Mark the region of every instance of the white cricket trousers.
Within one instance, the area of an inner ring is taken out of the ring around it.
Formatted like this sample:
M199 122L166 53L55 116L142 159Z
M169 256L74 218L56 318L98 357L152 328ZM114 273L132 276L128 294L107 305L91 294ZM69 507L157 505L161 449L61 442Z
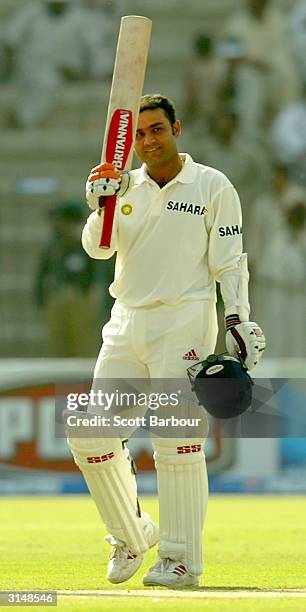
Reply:
M103 327L103 344L95 366L94 377L103 379L112 378L186 378L187 367L205 358L214 351L217 337L217 319L215 303L206 301L190 301L174 306L164 304L143 308L130 308L120 305L117 301L113 307L110 321ZM192 349L198 358L194 361L186 359L186 356Z
M103 327L103 343L94 372L94 380L159 378L164 379L173 378L182 379L187 377L187 368L214 351L217 337L217 320L215 303L194 301L172 306L163 304L144 308L128 308L117 303L113 307L110 321ZM206 513L208 494L207 476L203 446L208 430L204 419L203 435L193 439L153 437L153 443L158 485L160 522L159 558L169 558L184 564L190 574L200 575L203 569L202 552L202 530ZM139 513L135 476L131 472L119 438L104 438L102 430L100 439L70 439L69 444L77 463L82 471L103 521L111 534L117 539L126 543L135 554L143 553L151 545L146 536L151 517ZM97 407L89 405L89 411L95 413Z

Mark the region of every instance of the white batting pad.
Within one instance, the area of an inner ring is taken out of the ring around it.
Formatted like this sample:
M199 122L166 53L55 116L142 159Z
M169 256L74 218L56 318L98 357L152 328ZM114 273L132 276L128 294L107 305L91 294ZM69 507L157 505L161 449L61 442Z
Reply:
M144 530L151 518L145 513L140 517L137 500L137 488L135 476L132 471L128 449L122 449L122 442L118 439L74 438L68 438L68 443L76 463L82 472L90 492L105 525L112 536L125 543L133 554L139 554L146 551L149 547L144 535Z
M180 561L185 564L190 574L201 575L203 567L202 556L202 531L207 508L208 494L208 483L205 458L203 452L203 440L169 439L158 438L152 441L155 451L154 456L157 473L160 510L160 535L159 554L160 558L169 558L175 561Z

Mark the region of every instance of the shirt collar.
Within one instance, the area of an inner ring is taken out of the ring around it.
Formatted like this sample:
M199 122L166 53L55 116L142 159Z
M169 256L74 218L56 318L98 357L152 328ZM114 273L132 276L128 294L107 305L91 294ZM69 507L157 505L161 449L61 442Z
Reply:
M176 177L169 182L192 183L195 177L196 171L196 165L192 158L189 154L185 153L180 153L180 156L184 164L181 170ZM141 164L143 165L140 167L138 175L134 183L135 185L147 182L156 184L151 177L147 173L145 164Z

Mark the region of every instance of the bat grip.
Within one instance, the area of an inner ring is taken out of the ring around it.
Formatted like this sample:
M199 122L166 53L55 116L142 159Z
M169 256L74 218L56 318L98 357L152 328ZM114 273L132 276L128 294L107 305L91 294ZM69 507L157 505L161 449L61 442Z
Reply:
M99 199L99 204L100 208L104 208L104 216L99 247L104 249L110 248L112 232L115 210L116 202L117 198L115 194L114 196L101 196Z

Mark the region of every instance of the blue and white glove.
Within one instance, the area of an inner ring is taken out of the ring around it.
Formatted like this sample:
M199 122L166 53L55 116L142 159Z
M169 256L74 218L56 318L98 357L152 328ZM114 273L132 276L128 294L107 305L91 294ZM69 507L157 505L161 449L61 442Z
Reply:
M226 335L225 340L227 351L231 356L240 358L248 370L250 370L255 367L262 356L266 347L265 337L260 327L254 322L240 322L238 315L234 315L226 317Z

